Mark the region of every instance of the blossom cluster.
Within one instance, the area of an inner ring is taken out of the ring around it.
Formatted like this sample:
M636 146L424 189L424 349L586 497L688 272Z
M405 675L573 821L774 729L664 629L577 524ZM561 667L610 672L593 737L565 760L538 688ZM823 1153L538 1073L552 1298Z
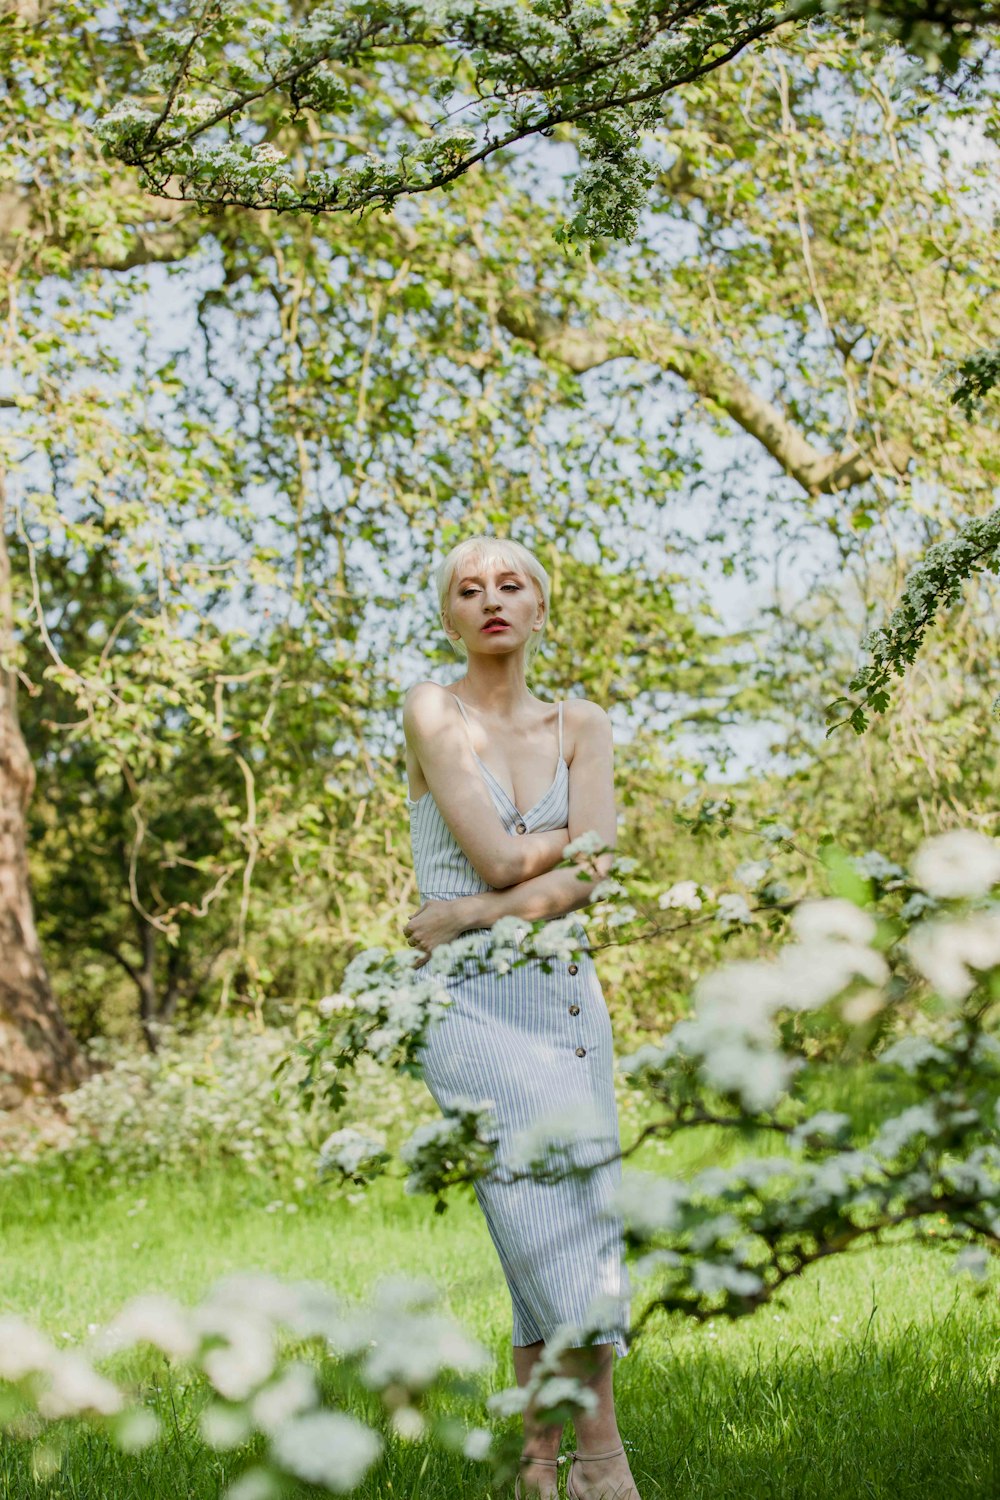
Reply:
M218 1450L231 1450L263 1438L263 1454L226 1491L227 1500L279 1495L290 1480L303 1480L326 1494L348 1494L364 1481L385 1450L383 1434L334 1401L359 1383L380 1397L384 1414L397 1437L434 1441L480 1463L494 1459L491 1434L435 1415L435 1399L448 1394L455 1382L490 1369L493 1356L439 1309L440 1292L425 1279L396 1277L380 1281L367 1305L348 1304L318 1282L289 1282L265 1273L244 1272L223 1279L192 1308L158 1292L132 1298L79 1349L57 1349L48 1337L19 1316L0 1316L0 1392L9 1387L21 1406L48 1422L72 1416L99 1424L122 1450L134 1452L158 1440L158 1418L96 1368L100 1360L138 1346L148 1346L197 1373L209 1396L198 1421L201 1441ZM290 1359L285 1351L290 1341L307 1352ZM322 1393L332 1382L333 1400ZM319 1380L321 1363L329 1378Z

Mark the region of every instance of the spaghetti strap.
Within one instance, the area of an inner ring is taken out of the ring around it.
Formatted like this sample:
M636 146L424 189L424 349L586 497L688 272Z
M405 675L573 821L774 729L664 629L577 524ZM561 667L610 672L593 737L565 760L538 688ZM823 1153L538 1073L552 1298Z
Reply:
M459 707L463 717L468 725L470 722L467 715L466 710L462 701L457 694L452 694Z
M559 742L559 755L560 761L563 757L563 702L561 699L558 704L558 720Z

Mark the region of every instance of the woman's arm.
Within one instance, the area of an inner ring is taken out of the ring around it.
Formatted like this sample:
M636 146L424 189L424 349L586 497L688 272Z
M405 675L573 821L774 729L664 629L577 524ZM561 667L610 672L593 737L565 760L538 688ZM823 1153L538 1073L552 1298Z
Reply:
M478 874L494 888L512 887L548 870L561 859L568 836L566 828L515 836L506 831L474 756L467 729L453 695L437 683L421 682L410 688L404 701L403 722L405 736L416 756L434 800L452 834Z
M617 825L613 776L613 739L611 722L605 710L588 700L572 700L576 726L576 745L570 769L569 790L568 842L592 829L611 850L616 845ZM514 915L531 920L560 916L589 904L597 880L608 874L614 854L607 852L589 860L599 873L582 879L580 868L554 869L502 889L462 898L462 918L468 928L491 926L503 916Z

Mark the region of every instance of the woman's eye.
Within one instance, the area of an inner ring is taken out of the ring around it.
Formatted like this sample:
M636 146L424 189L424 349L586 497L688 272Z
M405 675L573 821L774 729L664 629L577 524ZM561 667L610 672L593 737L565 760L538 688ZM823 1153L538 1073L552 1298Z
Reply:
M520 586L512 584L501 586L504 588L511 588L519 592Z

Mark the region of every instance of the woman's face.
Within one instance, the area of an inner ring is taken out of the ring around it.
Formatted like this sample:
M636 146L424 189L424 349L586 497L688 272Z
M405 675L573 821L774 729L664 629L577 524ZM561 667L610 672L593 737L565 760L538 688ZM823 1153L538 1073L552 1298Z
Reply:
M544 607L531 578L501 561L472 559L459 566L455 571L449 591L448 614L453 636L462 639L468 654L507 654L524 646L544 622Z

